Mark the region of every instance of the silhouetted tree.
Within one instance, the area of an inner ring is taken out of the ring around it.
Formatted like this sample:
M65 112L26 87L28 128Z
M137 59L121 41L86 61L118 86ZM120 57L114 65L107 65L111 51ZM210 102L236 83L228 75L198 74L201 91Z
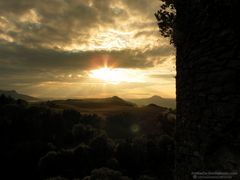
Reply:
M165 37L169 37L170 39L170 43L175 43L174 31L176 14L175 7L176 0L161 0L161 4L160 8L155 14L155 16L158 22L159 30L162 36Z
M135 119L133 119L133 118L130 114L126 113L119 113L121 114L112 115L108 116L106 120L106 131L108 135L112 138L124 138L133 137L135 133L134 132L132 129L133 126L137 123Z
M46 180L67 180L69 179L59 176L57 177L53 177L45 179Z
M103 119L96 115L84 115L72 109L67 109L59 110L42 103L38 103L30 104L25 101L12 99L12 97L0 96L0 138L1 142L0 155L0 164L3 169L0 179L8 174L8 179L14 179L14 175L17 174L18 178L29 179L73 179L75 178L80 179L97 179L131 179L129 177L136 179L141 178L148 178L164 176L166 180L169 173L166 169L172 167L171 154L172 156L171 140L170 136L165 138L149 137L135 133L132 129L133 125L142 125L131 113L123 113L109 116ZM170 123L167 128L172 128Z
M97 130L88 125L84 125L80 123L79 124L75 124L72 129L72 133L74 138L74 141L78 144L82 142L87 143L98 134Z
M103 167L104 168L96 169L95 169L92 171L90 176L86 176L86 177L82 179L85 180L129 180L131 179L126 176L123 176L121 172L114 170Z
M114 142L109 138L105 135L101 135L96 137L91 141L90 145L93 161L95 167L100 167L106 164L110 158L111 159L113 157L114 149Z
M168 180L173 180L174 156L174 142L172 138L166 135L162 135L160 138L151 139L144 137L139 137L129 140L124 141L119 144L116 152L116 156L119 162L121 168L125 170L130 177L136 178L142 174L153 176L158 178L162 178Z
M149 176L148 175L145 175L141 176L137 179L140 180L158 180L158 178Z

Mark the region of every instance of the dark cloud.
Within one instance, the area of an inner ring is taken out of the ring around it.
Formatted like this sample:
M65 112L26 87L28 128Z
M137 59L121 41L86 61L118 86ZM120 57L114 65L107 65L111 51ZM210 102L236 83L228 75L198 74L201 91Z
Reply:
M149 3L152 3L148 1L150 0L137 0L131 1L127 0L123 0L123 1L126 5L127 6L133 11L135 10L143 12L147 12L145 13L149 12L147 10L152 6L149 6Z
M12 43L0 43L0 85L2 86L14 84L19 83L38 83L46 81L80 81L82 78L66 77L70 74L74 74L72 76L79 74L84 74L84 71L91 68L92 69L102 67L104 66L104 61L101 60L105 57L109 57L117 67L122 68L148 68L154 66L154 61L145 60L147 59L156 56L155 52L156 50L140 51L142 50L132 50L106 51L89 51L69 52L58 50L47 49L39 48L30 48L20 45ZM163 57L167 55L163 50ZM96 67L92 66L93 60L95 66ZM165 58L161 58L164 60L161 63L167 59Z
M137 38L143 36L143 37L150 36L156 36L156 32L155 32L151 30L142 30L144 31L139 31L141 32L136 33L134 37Z
M160 2L156 0L157 1L153 0L122 0L128 8L129 10L134 11L138 13L140 12L142 15L142 17L148 17L146 18L152 17L154 16L154 12L158 9Z
M86 39L88 39L90 35L90 30L97 30L98 28L113 24L118 20L124 17L126 20L127 13L124 9L115 7L114 9L111 5L115 1L105 0L94 0L91 5L90 1L62 0L40 0L42 1L36 0L11 0L0 2L1 15L7 18L9 24L10 24L16 27L4 32L18 42L25 44L29 43L31 45L36 47L41 46L49 46L53 47L57 45L60 46L66 45L77 39L78 39L78 43L86 43ZM39 23L23 22L18 18L29 13L32 9L39 19Z
M148 58L155 57L164 57L170 55L172 52L168 46L154 49L144 50L146 51L138 50L133 50L129 49L121 50L115 50L109 51L105 50L93 51L83 51L73 52L63 51L59 49L30 48L20 45L13 43L0 43L0 59L1 67L8 67L20 69L23 68L37 69L50 70L58 69L65 70L74 70L76 69L83 70L89 67L90 61L94 58L104 56L109 56L114 59L119 67L126 68L145 68L153 66L153 62L145 60Z
M2 13L14 13L19 14L23 13L26 9L32 8L34 3L34 0L33 1L23 0L20 1L16 0L9 0L7 1L0 1L1 14Z
M162 41L157 43L158 31L154 16L153 14L158 7L159 1L139 0L53 0L1 0L0 6L0 88L7 88L22 87L29 88L45 82L82 82L86 80L86 71L91 69L98 68L104 65L104 58L109 58L109 63L121 68L131 68L144 69L153 67L166 61L174 52L171 46L165 45ZM127 87L133 87L128 83ZM156 38L156 42L152 41Z
M170 79L174 79L175 77L175 75L171 74L153 74L155 75L150 75L150 77L155 78L159 78Z
M146 52L149 57L156 57L160 59L162 58L160 57L167 57L175 54L175 52L173 48L169 45L162 45L162 46L150 49L147 49Z

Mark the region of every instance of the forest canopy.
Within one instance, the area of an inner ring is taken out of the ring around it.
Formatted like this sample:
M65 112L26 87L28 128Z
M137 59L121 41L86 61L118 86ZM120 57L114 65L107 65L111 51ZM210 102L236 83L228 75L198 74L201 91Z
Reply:
M1 159L1 167L3 167L3 172L0 176L14 179L16 174L20 177L28 179L93 179L98 175L104 178L114 179L158 179L162 178L169 180L173 179L174 155L174 143L173 138L174 122L169 120L167 115L158 116L157 120L142 122L133 118L129 113L122 113L113 115L103 118L97 115L83 114L75 110L67 108L60 110L55 108L52 102L35 103L31 104L23 100L18 100L2 95L0 98L0 129L1 151L0 155ZM139 127L155 127L156 130L136 132L132 130L132 124Z

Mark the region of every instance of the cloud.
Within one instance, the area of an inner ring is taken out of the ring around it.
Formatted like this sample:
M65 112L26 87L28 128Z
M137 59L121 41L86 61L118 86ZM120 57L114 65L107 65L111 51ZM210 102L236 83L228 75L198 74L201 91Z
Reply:
M153 74L155 75L150 75L151 78L158 78L156 79L162 78L166 79L167 78L171 79L175 78L175 75L171 74Z
M25 70L27 67L31 71L35 69L44 70L78 70L83 70L89 67L90 64L93 59L96 61L101 61L101 58L108 56L115 61L119 67L124 68L143 68L152 67L155 63L150 59L156 57L160 59L169 55L172 53L168 46L155 49L137 50L128 49L122 50L114 50L110 51L106 50L94 51L81 51L73 52L63 51L60 49L33 48L26 47L15 43L8 43L0 43L0 63L2 69L10 68L14 69L21 69ZM97 64L101 65L102 61Z
M91 32L97 30L102 27L111 26L117 21L127 17L127 13L123 8L113 7L114 1L105 0L97 1L83 0L85 1L67 0L53 0L49 1L45 0L40 1L36 0L29 1L25 0L20 1L18 0L12 0L8 1L1 1L0 4L1 11L0 15L6 19L5 30L3 34L12 38L16 42L31 46L39 47L63 47L75 42L83 44L91 36ZM32 16L33 14L38 21L32 21ZM24 22L22 19L25 17Z
M148 16L152 17L155 11L159 8L159 3L160 5L159 1L140 0L128 1L130 0L122 0L122 2L124 2L126 6L129 10L134 12L134 11L138 13L141 13L143 18L144 16L148 18L150 17Z
M113 66L117 68L140 69L145 69L154 67L157 59L158 63L162 63L168 59L164 58L170 54L160 50L158 54L156 49L138 50L134 50L130 49L109 51L105 50L95 51L82 51L74 52L62 51L61 49L33 48L26 47L15 43L2 42L0 45L0 85L3 87L8 87L12 89L16 84L33 84L51 81L54 82L80 82L86 80L86 71L93 69L104 67L106 60L109 66Z
M155 27L155 39L158 35L158 31L155 19L153 15L158 6L158 2L144 0L136 1L129 1L123 0L119 1L115 0L53 0L50 1L46 0L29 0L9 0L9 1L0 1L1 16L0 24L4 24L4 29L1 33L0 37L5 37L5 40L14 41L14 42L24 44L25 46L34 47L61 48L65 49L78 44L81 50L87 47L90 49L102 42L97 41L95 44L89 41L89 39L94 39L99 32L109 29L113 29L121 31L134 32L135 36L132 36L136 39L140 35L140 31L145 30L144 36L149 38L148 36L151 32L146 33L146 28ZM140 39L138 44L143 44L144 39ZM134 46L131 42L127 48ZM151 14L151 16L146 16L146 14ZM4 18L5 22L1 22ZM149 43L152 39L148 39Z
M15 42L21 43L30 46L42 46L55 47L70 43L72 40L74 38L86 30L92 27L98 23L97 18L97 10L88 6L84 3L76 3L70 4L70 1L55 1L57 0L49 1L32 1L31 3L27 3L30 1L15 1L16 5L13 0L9 2L7 1L1 2L0 7L5 10L2 15L7 19L8 25L6 29L11 26L14 27L4 33L13 38ZM34 12L39 19L38 23L32 23L30 19L25 18L25 22L21 20L21 17L26 16L29 12Z
M154 13L158 8L159 1L139 0L74 0L8 0L0 2L0 87L12 88L16 87L26 89L30 92L32 86L32 92L39 92L42 90L37 90L41 84L47 86L52 83L51 88L56 82L60 87L60 82L69 83L83 82L87 81L87 71L104 66L106 59L110 65L120 68L135 69L150 69L169 61L169 57L174 54L174 49L168 44L168 40L161 38L155 20ZM79 84L83 88L87 87ZM132 87L129 83L128 87Z

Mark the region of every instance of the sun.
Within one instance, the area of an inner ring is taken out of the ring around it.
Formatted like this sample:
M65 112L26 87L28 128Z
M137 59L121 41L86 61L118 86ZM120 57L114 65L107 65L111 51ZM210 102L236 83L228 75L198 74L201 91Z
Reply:
M122 82L138 82L142 81L141 77L138 75L137 75L135 71L127 69L121 68L117 68L103 67L103 68L92 70L90 72L90 77L92 78L99 79L105 82L109 83L118 84Z
M97 70L92 70L90 74L90 77L100 79L106 82L115 83L119 83L126 80L127 77L125 76L121 70L112 68L104 67L105 68L95 69Z

